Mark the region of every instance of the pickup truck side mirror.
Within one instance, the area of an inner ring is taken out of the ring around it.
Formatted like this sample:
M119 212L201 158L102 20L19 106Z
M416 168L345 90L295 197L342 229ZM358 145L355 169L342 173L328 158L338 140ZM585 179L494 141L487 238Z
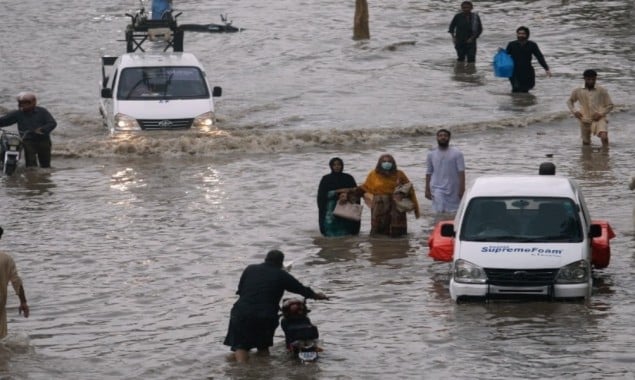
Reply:
M590 227L589 232L589 236L592 238L600 237L602 234L602 226L599 224L591 224Z
M104 98L112 98L112 90L109 88L102 88L101 91L101 97Z
M454 237L455 235L454 225L450 223L446 223L441 225L441 236L446 237Z
M213 91L212 96L215 97L221 97L222 93L222 88L217 86L215 86L214 88L213 86Z

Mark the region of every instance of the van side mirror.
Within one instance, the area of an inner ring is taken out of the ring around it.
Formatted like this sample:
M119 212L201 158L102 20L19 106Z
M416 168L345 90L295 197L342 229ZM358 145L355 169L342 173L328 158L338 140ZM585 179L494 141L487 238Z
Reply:
M101 91L101 97L104 98L112 98L112 90L109 88L102 88Z
M455 235L454 225L450 223L446 223L448 224L442 224L441 227L441 236L446 237L454 237Z
M217 86L215 86L214 88L213 86L213 91L212 96L215 97L221 97L222 93L222 88Z
M591 224L590 227L589 232L589 236L592 238L600 237L602 234L602 226L599 224Z

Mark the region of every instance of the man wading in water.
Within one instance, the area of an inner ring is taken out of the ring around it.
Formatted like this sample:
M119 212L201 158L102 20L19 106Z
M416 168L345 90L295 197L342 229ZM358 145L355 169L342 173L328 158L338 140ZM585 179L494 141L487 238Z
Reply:
M278 324L279 304L285 290L301 295L306 298L321 299L329 299L322 293L316 293L309 287L304 286L283 268L284 254L278 250L273 250L267 253L264 263L250 265L243 271L239 283L237 293L240 297L232 307L227 335L223 344L230 346L237 362L246 362L249 357L249 350L255 347L260 355L269 355L269 347L273 345L273 337Z
M517 93L526 93L535 87L535 71L532 65L532 56L535 56L539 63L544 69L548 77L551 77L551 73L542 53L537 44L529 39L530 32L527 27L521 26L516 30L517 40L509 43L506 49L507 53L511 56L514 62L514 68L512 76L509 79L512 86L512 92Z
M603 148L608 148L609 143L608 136L608 128L607 114L612 110L614 106L610 97L606 89L596 84L597 72L590 69L584 71L583 75L584 81L584 87L574 89L570 97L567 102L567 106L571 113L579 120L583 145L591 145L591 134L598 136L601 140ZM574 104L579 101L580 109L576 110Z

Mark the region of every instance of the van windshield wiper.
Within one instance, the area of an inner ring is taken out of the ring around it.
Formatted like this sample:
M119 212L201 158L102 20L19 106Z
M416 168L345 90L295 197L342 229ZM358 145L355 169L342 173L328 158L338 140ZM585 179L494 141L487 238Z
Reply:
M163 95L163 99L167 99L168 90L171 84L172 78L174 74L172 72L168 77L166 81L164 90Z

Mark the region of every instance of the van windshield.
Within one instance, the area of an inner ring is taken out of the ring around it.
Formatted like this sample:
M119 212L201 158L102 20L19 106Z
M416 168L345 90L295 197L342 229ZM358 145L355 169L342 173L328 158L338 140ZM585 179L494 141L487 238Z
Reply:
M210 97L208 89L203 74L199 68L195 67L135 67L122 70L117 91L117 98L121 100L146 100L169 99L201 99Z
M472 198L466 209L461 228L460 239L468 241L525 242L580 242L584 239L578 210L579 206L570 198L490 197Z

